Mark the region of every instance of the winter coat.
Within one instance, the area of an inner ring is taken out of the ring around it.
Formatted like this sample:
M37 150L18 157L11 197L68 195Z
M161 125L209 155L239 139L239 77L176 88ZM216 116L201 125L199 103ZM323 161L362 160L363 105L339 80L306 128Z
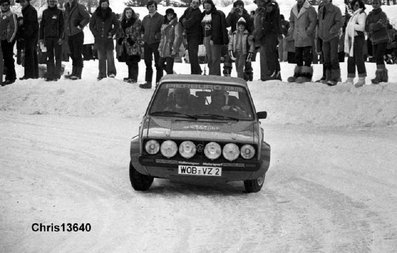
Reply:
M209 34L206 32L204 28L203 29L204 34L203 35L204 37L209 36L211 36L211 40L213 41L214 45L226 45L229 43L229 39L228 34L226 27L226 20L225 16L223 12L216 9L214 4L213 4L210 12L211 16L211 29ZM203 12L202 14L202 18L204 18L207 12ZM202 25L204 25L203 23L202 21Z
M254 31L253 33L256 46L259 46L264 43L264 39L267 34L272 34L277 36L281 34L280 16L280 12L277 2L271 1L267 4L272 6L271 8L267 6L265 7L260 7L256 9L254 19Z
M42 41L43 39L52 38L63 39L64 37L64 19L62 10L58 9L57 7L51 8L49 7L43 11L42 18L40 24L40 35L39 37Z
M193 39L198 39L200 44L202 44L203 38L203 33L201 24L202 16L201 10L199 8L193 9L192 7L188 7L185 11L184 13L179 20L185 30L185 31L187 38L188 42L189 41Z
M76 0L72 2L71 6L69 2L65 4L64 22L65 26L65 35L70 36L76 35L77 34L83 31L83 28L89 23L90 17L89 13L88 12L85 7L81 4L77 3L77 1Z
M92 16L90 20L89 27L95 39L95 45L98 50L114 50L113 37L119 28L119 22L116 17L115 13L112 12L111 8L107 8L105 12L99 6Z
M161 30L161 38L159 46L159 51L160 57L166 58L167 57L172 57L176 55L179 51L182 41L182 27L180 23L178 22L176 18L172 19L168 24L163 24Z
M361 9L357 9L350 18L347 24L345 31L344 49L345 53L349 54L350 57L354 57L353 56L354 49L353 49L355 37L359 35L359 32L363 37L364 35L366 19L366 13Z
M254 51L254 47L253 36L249 34L248 30L244 30L243 34L242 35L242 49L241 53L244 54L253 53ZM228 48L229 51L233 51L233 53L236 53L237 52L237 48L238 30L235 30L231 36L229 43Z
M226 27L231 27L231 32L233 33L237 28L237 24L238 20L242 17L245 19L246 23L246 28L250 34L253 30L253 21L251 17L248 12L244 9L242 15L238 14L237 12L229 13L227 17L226 18Z
M144 37L143 38L144 42L149 45L152 44L159 43L161 38L161 27L164 21L164 17L158 13L157 12L152 16L150 16L150 14L147 15L143 18L142 23Z
M121 44L117 51L117 56L121 56L123 52L122 50L126 50L126 54L129 56L139 56L140 58L142 52L141 48L142 40L142 23L140 19L136 16L128 20L122 20L120 25L121 27L117 33L116 40L121 42Z
M341 10L336 6L331 3L319 7L318 16L318 37L324 41L325 42L329 41L334 38L339 37L342 25L343 25L342 18Z
M389 41L389 39L387 31L388 20L386 15L380 8L376 10L372 10L369 14L366 20L365 31L367 31L370 39L373 45L384 43Z
M15 39L17 32L18 25L17 23L17 19L16 15L9 10L10 11L4 12L6 13L1 12L0 17L0 40L6 40L9 42L13 41Z
M314 8L310 4L306 0L298 13L298 8L297 4L292 7L290 14L290 27L291 27L295 45L295 47L304 47L313 46L314 42L314 38L315 30L317 22L317 14Z
M39 28L38 18L36 9L33 6L29 5L28 6L23 9L22 8L23 20L23 28L24 32L22 35L26 46L35 46L35 43L37 43Z

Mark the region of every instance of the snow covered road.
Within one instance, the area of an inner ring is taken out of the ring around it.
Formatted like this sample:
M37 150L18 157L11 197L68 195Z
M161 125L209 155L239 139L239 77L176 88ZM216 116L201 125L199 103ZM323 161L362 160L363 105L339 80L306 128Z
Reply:
M254 252L393 252L397 247L397 180L396 167L397 145L397 127L347 129L339 128L310 128L306 126L264 125L268 142L272 145L272 159L264 188L258 194L244 194L242 182L219 185L191 185L157 179L148 193L135 192L131 187L128 176L129 140L137 131L137 123L130 119L95 118L46 115L25 115L1 111L0 116L0 252ZM75 223L91 223L91 232L34 232L31 225L35 223L50 224Z

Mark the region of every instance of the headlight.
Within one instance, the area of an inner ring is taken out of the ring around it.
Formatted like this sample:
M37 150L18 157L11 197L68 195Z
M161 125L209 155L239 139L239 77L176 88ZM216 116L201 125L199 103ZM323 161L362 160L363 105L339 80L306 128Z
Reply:
M241 156L245 159L250 159L254 157L255 153L255 148L251 145L245 144L247 145L242 146L241 151Z
M214 160L220 157L221 153L221 148L219 144L215 142L209 142L205 147L204 152L207 158Z
M179 148L179 152L181 156L187 159L188 159L192 157L196 154L196 148L195 144L191 141L184 141L180 144Z
M230 161L232 161L238 158L239 154L240 154L239 149L237 145L233 143L228 143L223 147L223 151L222 153L225 158Z
M161 154L166 157L169 158L174 157L177 152L177 146L175 142L170 140L166 140L168 141L164 141L161 145Z
M146 152L152 155L157 154L160 148L160 147L159 143L155 140L150 140L146 142L145 147Z

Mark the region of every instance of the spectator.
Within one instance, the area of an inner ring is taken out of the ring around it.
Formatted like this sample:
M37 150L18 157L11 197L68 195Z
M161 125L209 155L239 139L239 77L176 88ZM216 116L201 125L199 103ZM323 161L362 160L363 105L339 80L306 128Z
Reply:
M91 31L94 36L95 40L95 46L98 51L99 69L99 73L97 79L100 80L107 77L113 78L117 75L114 59L114 47L113 38L117 31L119 27L119 23L115 14L109 6L109 0L100 0L99 5L93 14L90 20L89 26Z
M204 8L203 17L201 22L203 29L203 40L206 51L209 71L209 75L221 75L220 65L221 57L221 51L223 46L228 44L228 34L226 28L226 21L225 16L223 12L217 10L212 0L206 0L203 4Z
M3 79L4 64L3 59L3 54L1 49L0 52L0 85L3 86L4 86ZM0 41L0 47L1 45L1 39Z
M24 76L20 79L22 80L31 78L36 80L38 77L38 59L37 52L38 36L39 28L37 12L35 8L30 4L30 0L20 0L20 4L22 8L23 20L24 20L23 25L23 31L24 31L22 35L25 42L24 45L24 50L25 54L24 61Z
M177 16L173 9L170 8L166 10L166 17L165 15L164 23L161 28L161 38L159 46L160 61L159 64L161 68L165 70L167 74L173 74L174 59L177 55L182 42L182 29L181 25L178 21Z
M16 15L10 10L10 0L2 0L1 2L0 27L0 31L1 49L3 56L3 62L5 69L5 80L3 85L8 85L14 83L16 79L15 64L13 54L17 30L18 27Z
M191 74L199 74L203 73L199 64L199 60L198 55L199 45L203 43L203 36L201 24L202 14L199 8L200 0L192 0L191 6L187 8L182 16L181 15L180 21L185 31L187 39L187 45L189 60L191 67Z
M142 23L141 21L131 7L128 7L124 9L121 21L121 29L120 33L117 38L118 44L121 45L121 52L117 55L125 54L125 61L128 67L128 77L124 78L124 81L131 83L136 83L138 79L139 67L138 63L141 59L141 55L142 51L141 49L142 39L141 40L142 32Z
M237 77L244 79L244 68L247 68L246 62L250 62L253 54L254 48L253 40L252 35L250 35L247 29L247 24L244 18L242 16L237 23L237 30L234 31L229 42L229 47L228 47L230 58L235 61L237 73Z
M153 70L152 66L153 54L154 58L156 70L156 84L158 83L163 75L163 71L159 63L160 58L158 49L161 37L161 27L165 18L157 12L157 2L153 0L149 0L147 4L147 8L150 13L144 17L142 23L143 28L144 52L144 58L146 67L145 82L144 84L139 85L140 88L149 89L152 87Z
M17 64L20 65L24 66L24 40L23 36L24 32L23 19L23 17L18 17L17 20L18 27L17 29L16 40L17 58Z
M372 44L373 48L372 52L374 57L375 57L377 69L376 68L375 78L371 80L373 84L378 84L381 82L388 82L388 71L385 66L384 57L389 39L387 31L388 19L386 14L382 11L381 6L381 0L374 0L372 3L373 10L369 13L366 20L365 31L368 32L369 38Z
M295 58L297 65L294 70L294 74L292 77L288 78L288 82L299 82L297 83L310 82L312 79L313 73L313 69L311 65L313 58L313 51L314 37L317 21L317 15L315 10L307 0L297 0L297 4L292 7L290 14L290 33L293 34L295 50Z
M365 7L365 3L361 0L352 0L351 6L354 11L347 24L345 32L345 47L344 45L345 52L348 56L348 64L347 69L348 71L346 84L352 84L355 77L356 67L357 66L358 75L359 79L355 86L360 87L365 84L366 70L364 60L364 55L363 50L365 43L365 34L364 36L366 18Z
M278 49L279 59L281 61L287 61L288 57L287 56L287 41L288 31L290 27L290 23L286 20L285 19L284 15L280 15L280 26L281 30L282 38L279 39L279 51Z
M322 42L322 50L324 61L325 77L327 85L332 86L336 85L340 78L340 69L338 55L338 47L340 31L343 24L341 10L336 6L332 4L332 0L323 0L321 7L319 8L318 19L319 28L318 29L318 36Z
M62 61L62 47L64 36L64 20L63 13L57 6L57 0L48 0L48 8L43 11L42 18L40 24L40 44L45 46L47 50L47 74L46 81L55 81L59 79L61 75ZM56 63L54 63L54 57Z
M65 34L67 37L68 45L70 50L72 61L72 73L69 75L65 75L65 79L66 78L73 80L81 79L82 72L83 68L83 58L82 56L84 40L84 34L83 30L85 26L89 23L90 17L89 13L83 5L78 3L78 0L69 0L65 5L65 11L64 15L65 21Z
M253 29L253 21L250 15L244 7L244 2L241 0L237 0L239 1L234 2L233 7L230 12L226 18L226 27L230 27L231 28L230 33L232 34L236 31L237 27L237 23L240 18L244 19L246 23L246 30L247 30L249 34L251 34ZM226 56L224 64L224 70L223 72L225 76L230 76L232 68L232 61L230 58L229 54L226 54ZM245 71L244 79L249 80L250 78L252 82L252 69L251 62L247 60L245 68L242 68L246 70Z

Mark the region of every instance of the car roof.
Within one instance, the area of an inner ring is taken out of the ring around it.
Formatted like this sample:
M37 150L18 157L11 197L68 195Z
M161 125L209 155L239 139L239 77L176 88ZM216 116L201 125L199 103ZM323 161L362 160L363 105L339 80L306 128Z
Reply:
M176 74L172 74L170 75L165 75L160 81L160 85L163 83L175 82L192 83L219 84L240 86L243 87L248 88L247 82L244 80L240 78L230 77L216 76L212 75L198 75Z

